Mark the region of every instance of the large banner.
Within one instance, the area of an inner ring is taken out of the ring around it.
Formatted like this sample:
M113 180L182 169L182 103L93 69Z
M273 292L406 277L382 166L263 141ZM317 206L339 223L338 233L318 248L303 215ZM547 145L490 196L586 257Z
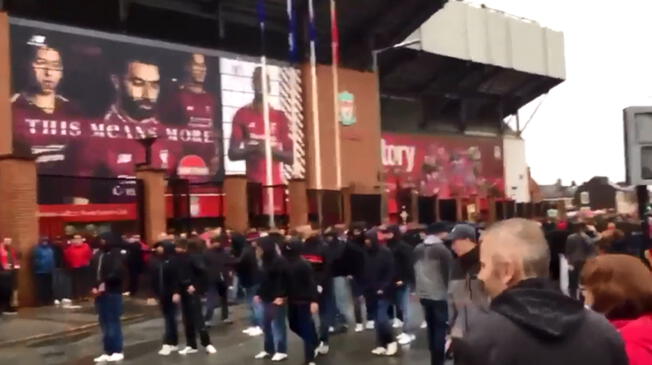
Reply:
M389 196L394 198L399 189L417 189L421 196L436 196L440 199L447 199L459 197L464 198L475 196L483 197L504 195L504 171L501 140L497 138L454 136L443 136L382 133L381 154Z
M103 33L64 31L26 25L14 21L11 30L14 142L14 153L35 156L40 174L103 177L126 177L134 175L136 164L145 163L145 148L141 141L153 138L151 165L166 169L170 175L195 180L217 179L222 172L221 149L221 124L219 104L219 60L203 53L150 45L144 40L119 37L112 39Z

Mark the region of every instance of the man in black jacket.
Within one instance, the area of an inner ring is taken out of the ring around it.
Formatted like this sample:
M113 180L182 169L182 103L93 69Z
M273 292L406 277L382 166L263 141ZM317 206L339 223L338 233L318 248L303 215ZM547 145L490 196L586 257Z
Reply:
M396 224L385 227L381 231L394 258L395 266L393 281L392 285L394 286L393 295L393 303L397 310L396 321L404 331L396 338L401 345L407 345L416 339L411 326L409 308L409 297L414 284L413 250L412 247L402 240L400 229Z
M305 242L304 240L301 255L303 259L310 263L312 267L317 285L319 294L319 317L320 321L319 330L320 343L317 351L322 355L328 354L329 350L329 330L334 325L335 311L335 298L333 292L333 283L331 271L331 260L328 254L328 250L320 235L309 226L304 227Z
M390 250L386 247L380 246L378 242L377 231L368 231L365 237L365 253L364 296L368 307L373 307L376 314L375 321L375 326L377 338L377 347L372 350L373 354L381 356L393 356L397 354L398 346L394 336L388 313L393 289L394 265L394 259Z
M319 341L312 315L319 312L319 295L314 273L310 264L301 257L301 253L303 249L302 244L299 240L294 240L284 245L283 253L287 260L287 287L288 309L288 320L290 329L298 335L304 342L304 364L314 364L314 360L317 353Z
M217 304L218 296L220 302L222 323L229 324L233 323L229 319L228 300L227 296L231 278L231 267L234 260L229 251L224 246L222 242L226 240L226 236L222 235L223 236L211 238L211 247L206 251L205 256L207 267L207 280L208 286L205 319L207 327L212 325L212 318Z
M235 270L239 281L239 285L243 288L247 302L250 308L250 326L242 332L251 336L258 336L263 334L262 329L262 309L259 303L254 303L254 298L257 294L260 284L261 276L261 272L256 254L254 245L257 243L248 240L242 235L234 232L231 237L234 259Z
M201 298L204 293L207 273L206 263L200 250L201 243L196 237L188 240L182 239L177 244L179 274L179 289L187 346L178 353L182 355L194 354L198 352L196 338L197 332L199 333L201 342L208 354L215 354L217 351L211 343L210 338L203 319L202 310Z
M152 285L154 293L157 295L162 313L164 318L165 330L162 347L158 354L164 356L168 356L173 352L178 351L178 335L176 318L177 306L180 301L179 286L179 265L176 257L175 244L171 241L167 240L156 243L155 248L158 257L155 262L155 266L152 271Z
M603 365L624 365L628 363L623 342L615 328L601 315L587 309L578 301L564 295L548 281L550 253L542 231L536 222L517 218L501 222L491 227L485 234L480 253L481 269L479 276L492 300L489 310L478 312L455 352L456 364L466 365L493 364L532 365L571 365L580 364Z
M264 350L256 355L255 359L265 359L271 356L272 361L281 361L287 359L286 299L287 295L287 261L278 253L284 238L278 233L274 233L260 239L257 249L257 255L262 262L262 273L260 286L254 301L262 305L263 311L262 321L264 336Z
M362 313L362 304L365 300L363 295L365 266L365 237L366 223L358 222L352 224L349 229L345 252L341 264L345 267L351 287L351 293L353 300L354 314L356 326L355 327L355 332L361 332L365 329ZM374 323L375 313L370 312L370 308L367 306L367 329L374 329Z
M121 249L123 242L120 234L110 233L104 235L100 241L100 247L92 259L91 265L94 282L92 293L95 298L95 304L98 314L100 327L103 335L104 354L93 360L97 362L109 362L120 361L124 360L123 347L123 339L120 318L123 312L122 287L125 273L123 253Z

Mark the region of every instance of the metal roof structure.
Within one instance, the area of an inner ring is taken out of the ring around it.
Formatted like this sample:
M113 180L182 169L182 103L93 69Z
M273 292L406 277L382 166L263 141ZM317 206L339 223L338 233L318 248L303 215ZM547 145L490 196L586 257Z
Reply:
M78 0L0 0L0 9L21 17L157 39L251 55L260 55L261 45L257 12L257 0L106 0L100 1ZM337 2L342 64L346 67L358 69L371 69L371 50L389 46L401 41L416 29L442 6L445 0L348 0ZM265 0L267 23L266 47L268 56L281 60L288 58L288 31L287 0ZM331 37L329 0L314 0L318 38L318 62L331 63ZM293 0L300 18L300 38L301 54L305 56L309 37L307 9L308 0Z

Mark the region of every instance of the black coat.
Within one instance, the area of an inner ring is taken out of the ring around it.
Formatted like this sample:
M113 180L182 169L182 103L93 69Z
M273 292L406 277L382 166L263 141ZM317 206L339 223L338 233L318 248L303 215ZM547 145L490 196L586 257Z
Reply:
M255 253L255 249L249 244L245 244L242 248L239 255L235 258L235 270L238 276L240 286L241 285L245 288L250 288L260 283L262 273Z
M580 303L562 294L549 281L542 279L529 279L502 293L493 300L488 311L478 312L468 320L472 323L462 340L454 344L456 364L463 365L507 364L514 365L577 365L581 364L602 365L627 365L628 361L620 335L604 316L587 309Z
M106 247L99 250L94 254L91 263L94 286L94 288L98 288L101 283L104 283L106 292L116 294L121 294L122 292L125 273L125 260L123 250L118 246L111 247Z
M317 285L321 286L325 291L332 289L331 258L327 246L321 238L317 236L308 239L303 243L302 248L301 255L312 267Z
M174 243L170 242L164 242L162 244L164 248L164 253L162 256L158 256L152 259L151 278L152 289L159 298L170 296L180 291L180 282L179 284L180 275L179 271L180 267L175 250Z
M296 303L308 303L317 302L319 298L315 276L311 264L304 260L300 255L302 248L301 242L292 242L284 247L284 255L287 261L286 277L287 293L288 301Z
M365 292L372 293L376 293L382 290L385 296L389 296L392 292L394 286L392 280L394 276L394 258L391 252L388 248L376 244L365 250L364 263L364 273L362 283Z
M202 296L205 292L207 287L207 270L206 263L201 253L181 253L177 254L179 285L180 292L183 293L187 291L188 287L192 285L195 289L195 293Z
M403 281L405 285L409 284L411 285L415 282L414 274L414 270L413 247L400 239L396 239L388 242L388 247L392 252L394 259L395 266L394 267L394 282Z
M282 239L275 237L269 236L262 239L259 243L263 252L262 257L262 272L260 285L257 294L263 302L269 303L274 301L277 298L284 298L288 296L287 279L287 263L286 259L278 254L278 245Z
M217 248L210 248L205 253L205 257L207 268L207 279L209 284L221 284L228 285L229 281L229 275L231 267L234 261L234 259L228 250L222 247Z

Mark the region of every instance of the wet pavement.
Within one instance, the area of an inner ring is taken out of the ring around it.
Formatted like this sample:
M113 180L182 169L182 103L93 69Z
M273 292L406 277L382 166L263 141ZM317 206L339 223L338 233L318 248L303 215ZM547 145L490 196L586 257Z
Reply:
M262 336L253 338L241 333L246 323L246 314L242 306L233 308L232 317L236 320L234 325L218 325L210 330L212 343L218 348L218 354L208 355L204 352L185 356L174 354L167 357L158 356L157 352L160 348L163 331L163 323L162 318L144 319L139 322L126 323L123 327L125 338L125 359L121 364L257 364L271 364L271 362L253 360L253 356L262 350ZM0 364L32 365L41 364L47 365L64 364L93 364L92 359L101 352L100 337L96 327L65 336L30 341L16 345L0 347ZM331 340L331 351L329 355L319 358L316 364L331 365L339 365L363 362L367 365L429 364L429 358L424 330L418 330L416 341L408 347L404 347L397 357L376 357L369 352L375 345L375 331L367 331L360 333L347 333L333 336ZM282 363L289 365L303 364L303 354L301 340L288 330L289 350L289 359ZM181 345L184 341L182 327L179 325ZM0 323L0 332L5 336L3 325Z

